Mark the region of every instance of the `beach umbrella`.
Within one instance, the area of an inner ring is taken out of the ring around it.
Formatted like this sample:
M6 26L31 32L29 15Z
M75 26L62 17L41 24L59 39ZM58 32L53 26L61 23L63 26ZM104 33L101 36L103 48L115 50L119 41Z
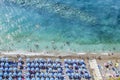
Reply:
M66 64L65 63L65 67L68 67L70 65Z
M12 72L8 72L10 73L7 75L12 76Z
M51 73L49 73L49 77L52 77L54 75Z
M28 58L27 57L26 62L30 62L30 58Z
M72 63L72 60L70 59L68 59L68 63Z
M81 66L83 69L87 67L85 66L87 65L83 64Z
M2 61L1 66L4 66L4 63Z
M45 80L44 76L43 78L42 76L40 80Z
M38 58L35 58L35 62L39 61L38 60Z
M60 68L57 69L58 72L62 72L62 69Z
M31 67L35 67L33 66L35 65L32 61L31 66Z
M47 63L45 63L44 65L46 68L47 64Z
M53 73L55 74L53 75L57 77L58 74L57 73Z
M58 67L60 67L60 64L55 65Z
M6 59L2 58L1 57L1 61L4 61Z
M22 61L22 60L21 56L18 60L18 61Z
M18 76L22 76L22 72L18 72Z
M26 78L26 80L30 80L30 78Z
M31 69L31 71L34 71L35 70L33 66Z
M15 67L14 66L13 71L17 71L17 68Z
M35 80L34 76L33 78L32 76L31 80Z
M31 68L27 67L27 71L30 71L30 69Z
M76 67L78 65L74 64L73 63L73 67Z
M51 76L50 80L54 80L53 76L52 78Z
M60 60L58 59L56 59L56 62L60 62Z
M42 67L45 65L42 63L41 62L39 66Z
M20 62L18 62L18 66L22 66L22 63Z
M2 77L0 77L0 80L2 80Z
M44 76L47 77L48 75L48 73L45 73Z
M5 61L8 61L8 58L6 56Z
M85 60L81 60L78 62L82 65L83 64L85 64L84 61Z
M60 80L57 78L55 78L55 80Z
M58 76L61 77L63 75L60 73L58 73Z
M4 73L0 72L0 77L4 75L2 74Z
M9 66L8 62L6 62L5 65L7 68Z
M12 71L14 69L10 67L9 70L10 71Z
M47 62L51 62L51 59L48 59Z
M39 68L35 68L35 71L39 71Z
M86 79L90 78L89 74L87 73L85 73L84 76Z
M22 80L22 78L20 77L18 77L18 80Z
M44 80L50 80L49 77L45 77L47 78Z
M48 68L48 72L51 72L53 69L52 68Z
M71 76L71 73L67 73L68 76Z
M40 74L38 72L34 75L36 76L39 76Z
M38 76L36 79L37 80L41 80Z
M26 76L30 76L30 73L28 72L27 71Z
M3 67L0 67L0 71L3 71Z
M54 62L52 66L55 67L56 65Z
M27 63L27 66L30 67L30 63Z
M16 76L18 74L15 72L14 71L13 76Z
M11 76L7 79L9 80L13 80Z
M44 73L43 72L40 74L43 78L44 77Z
M73 58L72 63L75 63L77 61L74 59Z
M53 65L50 63L49 62L48 67L51 67Z
M4 75L5 77L8 76L7 72L4 72Z
M38 67L39 65L40 64L36 63L35 66Z
M8 71L8 70L7 66L4 70L7 71Z

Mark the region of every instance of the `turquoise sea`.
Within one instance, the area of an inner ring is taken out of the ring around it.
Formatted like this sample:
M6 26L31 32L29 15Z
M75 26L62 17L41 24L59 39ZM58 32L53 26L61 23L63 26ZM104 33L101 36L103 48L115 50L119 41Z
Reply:
M120 8L119 3L120 5L120 0L0 0L0 51L12 51L16 50L31 51L54 51L75 52L110 52L108 51L115 52L119 52L120 50Z

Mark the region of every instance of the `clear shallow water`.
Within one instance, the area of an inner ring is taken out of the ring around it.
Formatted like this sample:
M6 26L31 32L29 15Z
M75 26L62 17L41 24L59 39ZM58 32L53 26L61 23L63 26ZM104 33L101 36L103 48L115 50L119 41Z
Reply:
M6 0L2 1L2 0L0 2L0 50L17 50L38 51L49 50L47 51L55 50L59 51L84 52L91 52L112 51L120 51L119 47L120 39L120 7L119 5L120 1L118 0L102 0L98 1L94 0L89 1L87 0L63 0L65 1L59 0L36 0L32 1L26 0L22 2L21 0L21 2L17 0Z

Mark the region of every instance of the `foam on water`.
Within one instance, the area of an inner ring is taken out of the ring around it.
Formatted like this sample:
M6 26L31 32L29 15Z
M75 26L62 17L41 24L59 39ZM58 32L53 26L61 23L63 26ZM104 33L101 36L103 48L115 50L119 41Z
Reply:
M34 0L30 2L30 1L26 0L21 2L17 0L1 0L0 3L0 50L13 50L42 51L46 50L50 51L55 50L59 51L76 52L91 52L112 51L119 51L120 35L120 14L119 5L120 1L116 0L115 1L111 0L102 0L98 1L94 0L89 1L87 0L63 0L65 1L57 0Z

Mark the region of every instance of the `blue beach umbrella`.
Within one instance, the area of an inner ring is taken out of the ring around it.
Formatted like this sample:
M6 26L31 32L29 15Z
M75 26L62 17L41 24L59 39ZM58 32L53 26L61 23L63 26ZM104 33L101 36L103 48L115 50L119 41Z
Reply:
M56 59L56 62L60 62L60 60L58 59Z
M22 72L18 72L18 76L22 76Z
M81 66L83 69L87 67L85 66L87 65L83 64Z
M31 67L35 67L33 66L35 65L32 61L31 66Z
M26 78L26 80L30 80L30 78Z
M28 58L27 57L26 62L30 62L30 58Z
M49 77L45 77L47 78L44 80L50 80Z
M4 73L0 72L0 77L4 75L2 74Z
M44 65L46 68L47 64L47 63L45 63Z
M30 71L30 69L31 68L27 67L27 71Z
M18 77L18 80L22 80L22 78L20 77Z
M35 68L35 71L39 71L40 69L39 68Z
M39 76L40 74L38 72L34 75L36 76Z
M6 56L5 61L8 61L8 58Z
M55 80L60 80L57 78L55 78Z
M9 70L10 71L12 71L14 69L10 67Z
M84 64L84 60L80 60L79 64L80 62L80 64Z
M4 75L5 77L8 76L7 72L4 72Z
M18 66L22 66L22 63L20 62L19 61Z
M31 80L35 80L34 76L32 79L31 77Z
M18 61L22 61L22 60L21 56L18 60Z
M58 64L55 66L59 67L62 65Z
M36 70L32 67L31 70L32 71Z
M35 66L38 67L39 65L40 64L36 63Z
M12 76L12 72L8 72L10 73L7 75Z
M51 76L50 80L54 80L53 76L52 78Z
M3 67L0 67L0 71L3 71Z
M45 73L44 76L47 77L49 76L48 73Z
M53 75L57 77L58 74L57 73L53 73L55 74Z
M0 77L0 80L2 80L2 77Z
M27 71L26 76L30 76L30 73L28 72Z
M1 61L4 61L6 59L2 58L1 57Z
M13 80L12 77L9 77L8 80Z
M42 76L40 80L45 80L44 76L43 78Z
M36 79L37 80L41 80L38 76Z
M17 73L15 72L14 71L13 76L17 76Z
M27 63L27 66L30 67L30 63Z
M4 63L2 61L1 66L4 66Z
M7 67L10 65L6 62L5 65Z

